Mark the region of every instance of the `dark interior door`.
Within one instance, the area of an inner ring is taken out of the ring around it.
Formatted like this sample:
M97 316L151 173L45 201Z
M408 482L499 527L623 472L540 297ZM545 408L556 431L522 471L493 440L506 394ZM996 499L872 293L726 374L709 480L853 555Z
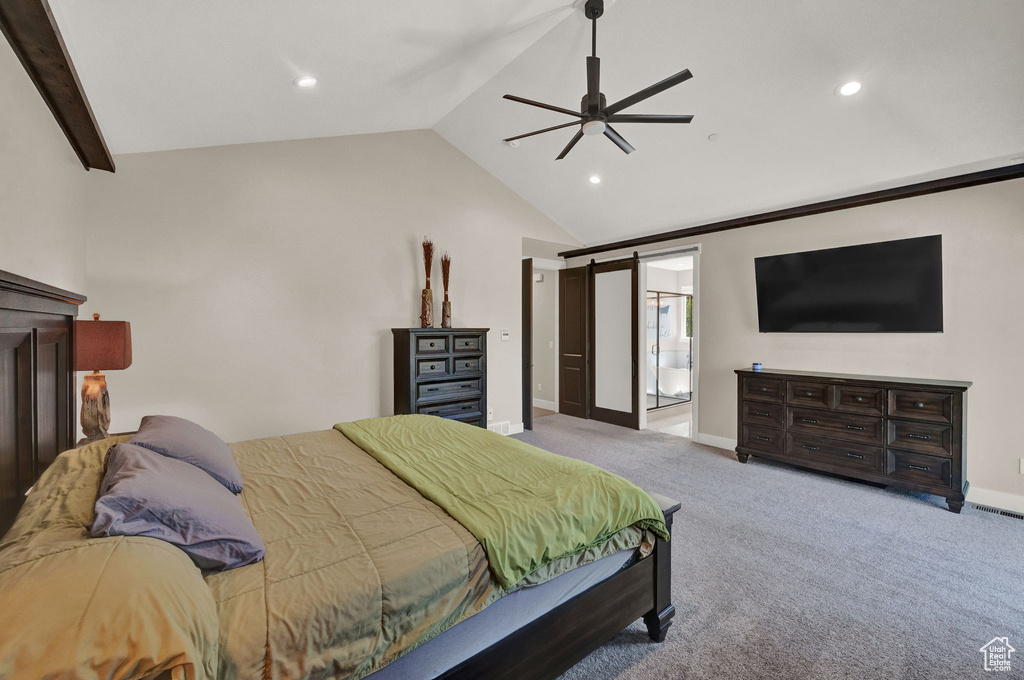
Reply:
M639 373L639 260L635 257L631 259L591 265L589 281L589 383L590 387L589 418L634 429L640 428Z
M587 266L559 270L559 385L558 404L560 413L581 418L588 418L589 372L587 368L588 356L588 296L589 286Z
M533 262L532 258L522 259L522 326L523 330L522 341L522 414L524 429L533 430L532 378L533 358Z

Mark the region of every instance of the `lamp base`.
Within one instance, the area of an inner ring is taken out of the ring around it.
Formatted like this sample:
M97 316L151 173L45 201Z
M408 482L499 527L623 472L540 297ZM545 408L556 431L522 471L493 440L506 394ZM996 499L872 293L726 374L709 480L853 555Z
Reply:
M82 400L80 419L85 437L77 443L78 447L107 438L110 424L110 403L105 378L105 374L95 371L84 377L81 395Z

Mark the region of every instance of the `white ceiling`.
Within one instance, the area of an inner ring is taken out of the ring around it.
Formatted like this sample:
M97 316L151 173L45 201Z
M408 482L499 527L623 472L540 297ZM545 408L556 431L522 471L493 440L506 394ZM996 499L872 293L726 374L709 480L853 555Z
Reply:
M358 3L342 0L145 0L50 0L111 152L118 153L431 127L587 245L1000 165L1024 156L1024 3L1019 0L684 0L624 0L611 5L599 23L598 55L602 58L602 89L612 102L687 67L695 78L631 109L629 113L683 113L696 115L692 125L620 125L617 130L638 149L628 157L604 137L584 138L564 161L553 160L572 135L572 127L521 141L517 150L504 145L501 138L569 121L567 117L500 99L506 92L575 109L585 91L585 57L589 52L589 24L568 0L436 0L420 3ZM862 92L848 99L833 95L835 86L852 78L864 82ZM295 88L291 81L305 73L317 76L321 84L311 92Z
M573 10L564 0L436 0L429 2L356 2L344 0L50 0L56 18L108 146L113 154L217 145L429 128ZM320 79L316 89L295 88L292 81L306 74Z

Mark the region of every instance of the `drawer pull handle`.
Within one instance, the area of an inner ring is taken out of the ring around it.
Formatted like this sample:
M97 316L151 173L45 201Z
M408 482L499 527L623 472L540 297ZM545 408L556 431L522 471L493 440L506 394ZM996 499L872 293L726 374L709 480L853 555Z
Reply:
M862 401L864 400L862 396L856 396L854 400L858 403L864 402Z
M919 409L924 408L924 403L922 402L916 402L915 405L915 407Z
M802 448L813 451L817 451L820 447L816 446L806 445L802 445Z
M470 346L470 342L469 341L465 341L467 342L464 342L464 346Z
M806 391L805 394L806 397L811 397L813 396L813 392L809 391Z
M849 457L857 459L864 459L864 455L853 453L847 453L846 455Z
M472 389L473 387L473 385L467 384L460 386L460 389Z
M813 424L818 424L818 420L814 419L805 418L801 418L801 421L806 423Z
M909 433L905 436L908 438L924 440L930 440L930 436L912 433Z
M755 434L754 439L761 441L768 442L772 441L770 437L756 436Z
M862 426L850 425L846 425L846 428L851 430L862 431L866 429Z
M434 342L430 342L429 346L431 347L435 347L435 343Z
M466 406L462 406L461 409L463 411L471 410L473 407L468 405Z
M765 411L754 411L753 414L757 416L770 417L772 413Z
M431 365L430 368L430 370L435 370L435 365Z
M429 394L430 393L438 392L440 388L435 388L429 388L426 390Z
M763 386L760 388L762 392L764 392L768 391L768 388L764 386Z
M471 363L467 362L464 366L466 368L471 368Z
M930 468L927 466L922 466L911 464L909 464L906 466L910 469L918 470L923 471L930 471Z

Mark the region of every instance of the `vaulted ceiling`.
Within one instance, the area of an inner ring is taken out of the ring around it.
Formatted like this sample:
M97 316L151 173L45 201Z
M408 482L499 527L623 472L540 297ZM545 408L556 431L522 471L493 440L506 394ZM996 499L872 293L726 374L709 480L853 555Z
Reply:
M570 128L522 140L517 149L502 143L504 137L568 121L567 117L500 99L506 92L575 109L586 88L584 57L589 53L589 24L568 0L437 0L421 3L361 3L327 0L282 3L269 0L52 0L55 14L111 152L118 153L431 127L587 245L1006 164L1024 156L1024 49L1019 48L1024 6L1020 0L777 0L618 0L599 22L598 54L602 59L602 88L611 102L687 67L695 78L635 107L629 112L694 114L692 125L620 125L617 130L638 150L627 156L605 138L584 138L564 161L554 159L574 131ZM836 86L857 79L864 88L852 98L834 95ZM307 73L321 80L315 90L300 90L291 81Z

